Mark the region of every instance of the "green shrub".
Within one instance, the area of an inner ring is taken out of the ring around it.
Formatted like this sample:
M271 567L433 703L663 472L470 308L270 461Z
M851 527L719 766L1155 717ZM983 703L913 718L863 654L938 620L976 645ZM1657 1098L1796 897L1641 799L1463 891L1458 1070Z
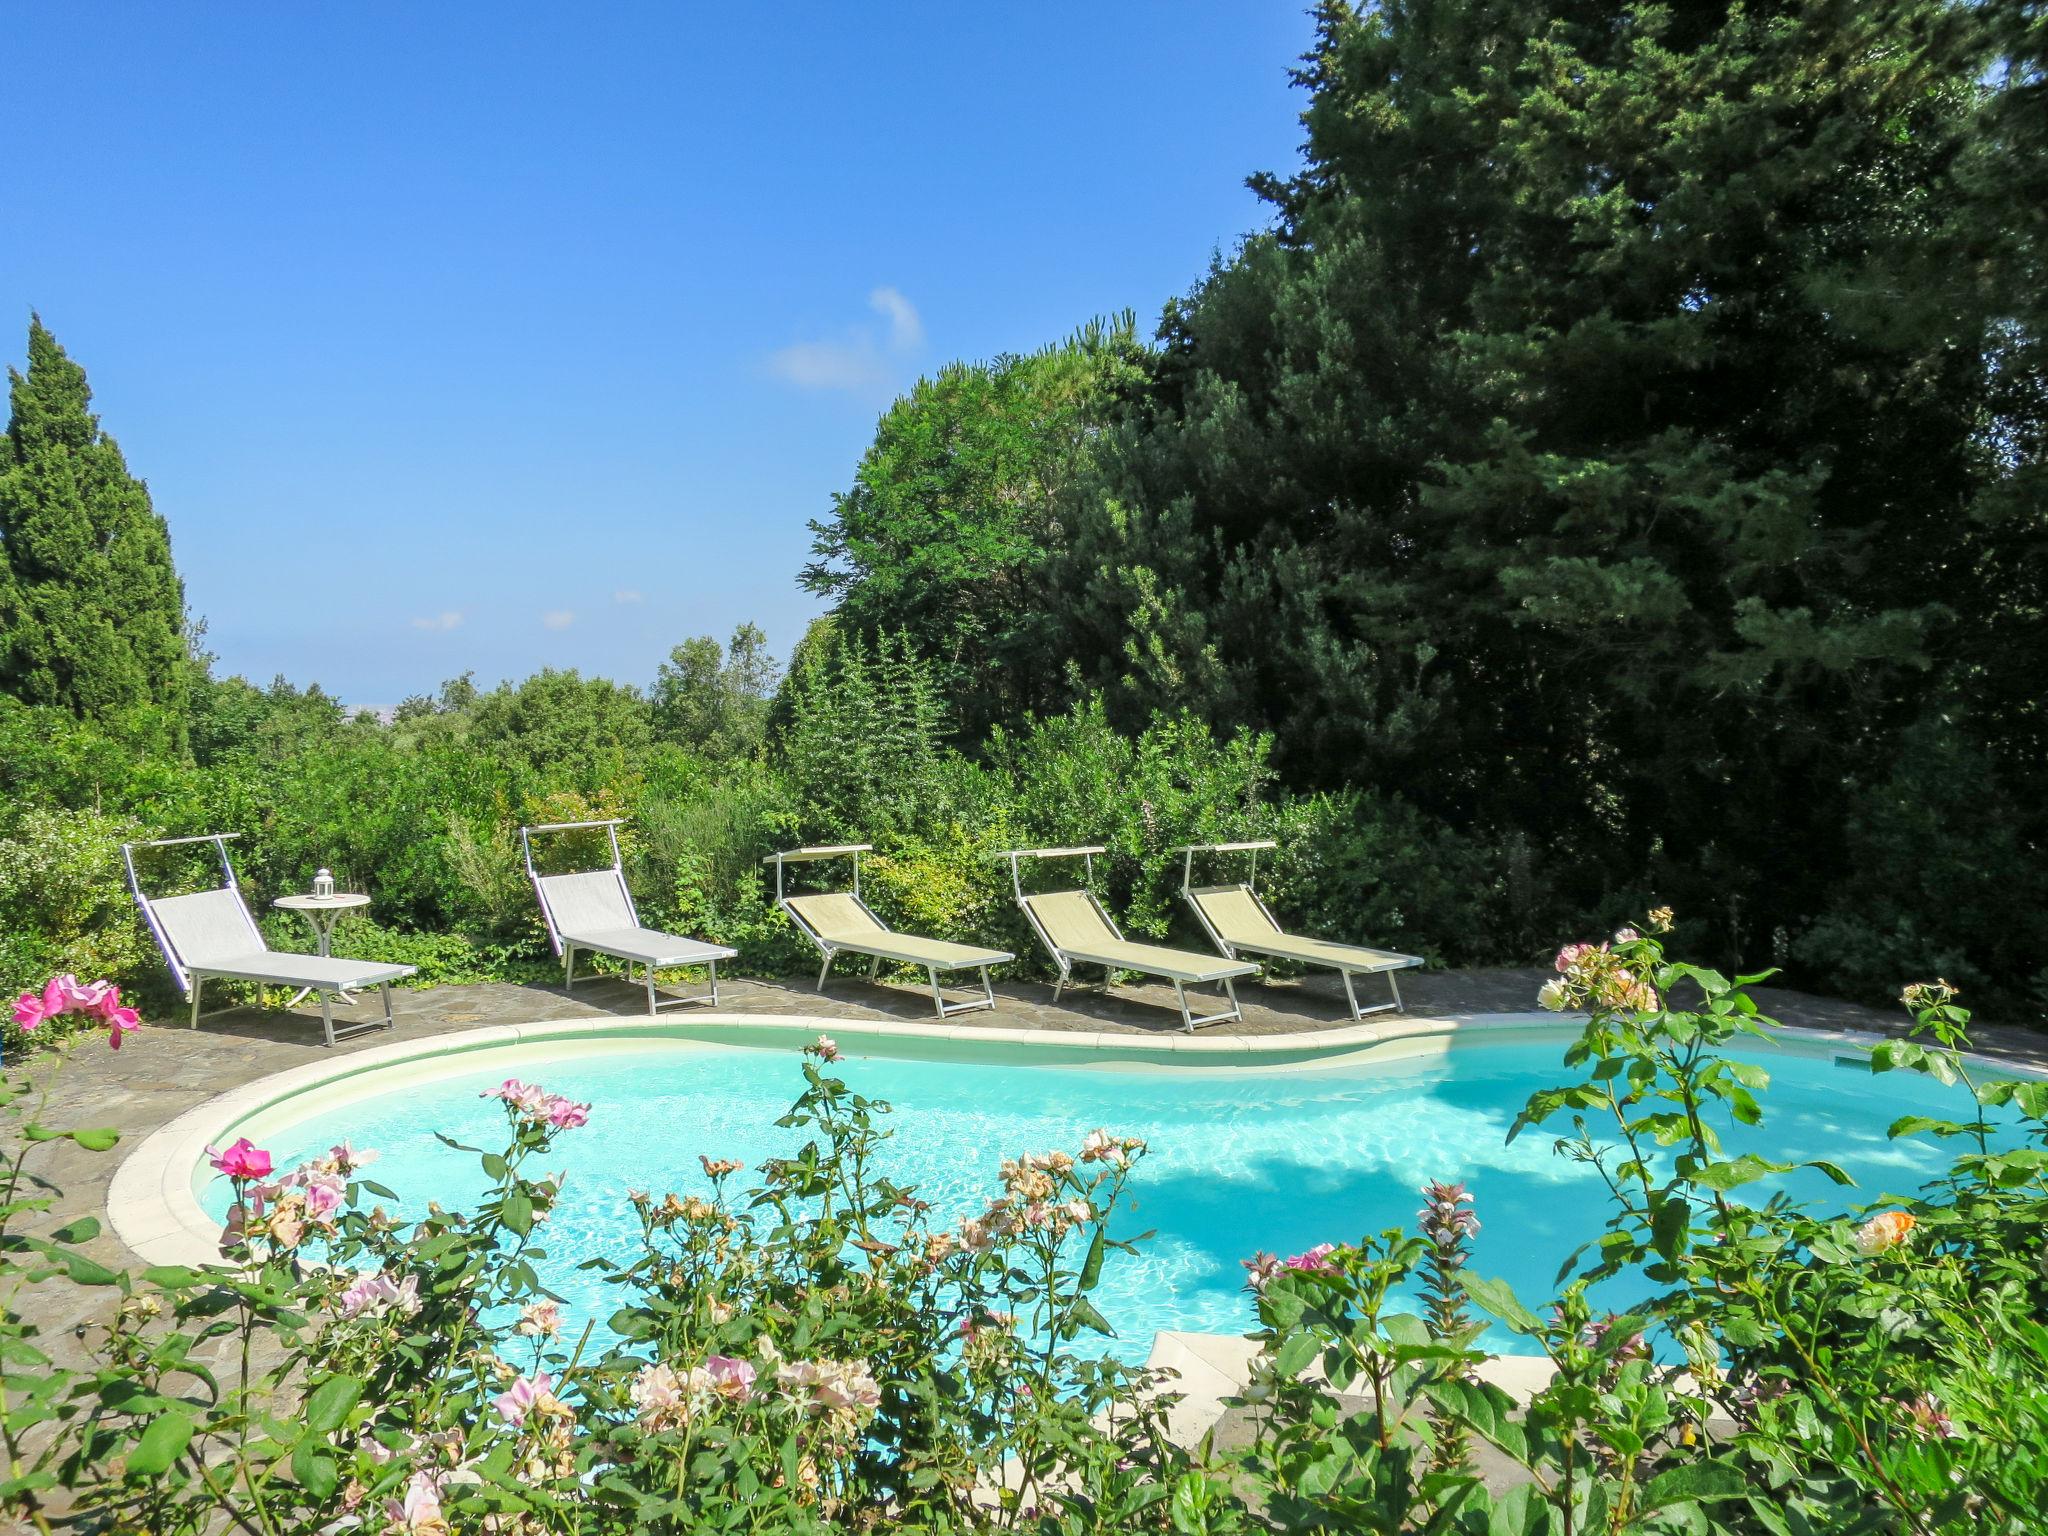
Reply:
M945 710L928 666L901 637L884 636L872 646L860 638L834 640L789 674L781 704L788 720L775 745L796 805L797 827L805 841L871 840L913 833L943 807L953 753L945 744Z
M1196 716L1160 717L1135 738L1113 728L1098 697L1060 716L1034 722L1018 733L995 732L988 747L989 772L1005 825L1028 846L1103 844L1110 852L1096 860L1101 896L1129 932L1199 942L1199 930L1178 897L1182 860L1172 849L1196 841L1233 840L1260 835L1270 827L1272 811L1260 798L1273 777L1267 763L1271 740L1242 731L1221 740ZM1082 872L1076 867L1023 872L1027 880L1079 884Z
M418 973L403 984L410 987L469 984L501 980L543 981L559 974L538 919L525 942L505 943L482 941L460 933L439 933L393 929L366 917L344 918L334 933L333 952L369 962L415 965ZM293 915L297 927L266 919L273 945L304 951L311 947L304 925Z
M2048 1007L2048 809L1943 715L1920 722L1902 735L1890 764L1854 795L1844 835L1850 860L1873 877L1843 883L1826 910L1792 944L1793 957L1860 996L1882 997L1893 993L1901 976L1938 974L1986 995L2023 1017L2040 1018Z
M1504 876L1498 859L1400 799L1363 790L1283 800L1267 827L1282 846L1260 856L1261 892L1284 926L1336 940L1406 950L1440 963L1465 964L1503 959L1497 936L1507 924ZM1230 863L1208 866L1238 879L1247 866L1243 854Z
M141 998L144 1006L162 1006L170 996L169 978L126 886L119 845L146 834L137 824L92 812L28 808L0 838L0 988L8 1001L23 991L39 988L52 974L69 973L86 982L107 979ZM79 1025L69 1016L36 1032L37 1043L49 1043ZM4 1025L12 1043L15 1033L11 1023Z

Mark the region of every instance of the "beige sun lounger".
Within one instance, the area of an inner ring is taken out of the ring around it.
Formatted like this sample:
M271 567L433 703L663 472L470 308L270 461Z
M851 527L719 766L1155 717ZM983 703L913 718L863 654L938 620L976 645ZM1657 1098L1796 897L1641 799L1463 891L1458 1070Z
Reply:
M822 960L816 989L822 991L832 963L842 953L869 957L868 978L874 980L884 959L925 969L939 1017L995 1006L989 967L1014 961L1013 954L893 931L872 912L860 895L860 854L871 851L871 844L804 847L771 855L765 862L775 864L777 902L796 926L821 952ZM852 891L789 895L785 889L785 865L835 859L849 857L853 865ZM939 972L970 968L979 970L982 996L948 1002L942 990Z
M577 950L608 955L626 962L626 980L632 982L634 965L642 967L649 1016L661 1008L701 1001L719 1003L717 961L738 955L732 948L652 930L641 925L625 881L615 820L523 826L520 832L524 860L555 950L565 963L565 990L573 990ZM600 828L606 830L613 858L610 868L548 876L540 875L533 866L531 835ZM659 968L702 965L709 969L710 992L705 997L658 998L654 974Z
M1177 850L1185 855L1182 893L1220 950L1233 958L1245 953L1336 969L1342 977L1351 1017L1358 1020L1376 1012L1403 1009L1395 972L1424 964L1421 957L1368 947L1337 943L1285 933L1257 893L1252 882L1201 888L1192 887L1193 855L1203 852L1250 852L1255 880L1256 852L1278 846L1272 839L1247 842L1194 845ZM1369 1008L1360 1008L1353 979L1360 974L1385 974L1392 1000Z
M225 844L240 835L231 833L148 841L121 845L131 891L178 987L189 997L191 1028L201 1020L202 987L207 979L238 980L300 989L319 996L325 1044L373 1029L392 1028L394 1021L389 983L416 973L415 966L271 950L243 899ZM174 897L152 898L144 892L135 866L135 849L213 843L223 870L221 886ZM385 1017L336 1027L331 1014L335 997L351 1003L351 992L374 985L380 987Z
M1241 1020L1242 1012L1234 991L1234 980L1260 974L1256 964L1127 940L1088 888L1033 894L1022 892L1019 860L1082 856L1087 877L1092 879L1092 856L1105 850L1099 846L1054 849L1016 850L1000 855L1010 860L1016 899L1061 972L1054 991L1055 1002L1071 979L1074 964L1103 965L1109 973L1125 970L1161 977L1173 985L1185 1027L1191 1034L1198 1025ZM1229 1009L1197 1017L1191 1013L1185 990L1188 985L1220 984L1229 1002Z

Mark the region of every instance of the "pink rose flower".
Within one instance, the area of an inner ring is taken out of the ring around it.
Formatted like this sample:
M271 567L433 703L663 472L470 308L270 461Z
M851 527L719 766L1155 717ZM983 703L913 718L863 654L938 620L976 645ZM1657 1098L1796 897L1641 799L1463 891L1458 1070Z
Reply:
M591 1105L574 1102L562 1096L551 1096L546 1102L545 1117L549 1124L558 1129L578 1128L587 1124Z
M68 984L68 1012L98 1013L111 1006L118 1006L118 993L114 985L104 979L88 984L81 984L73 977L59 978Z
M530 1119L539 1119L544 1115L549 1096L539 1086L509 1078L496 1088L483 1090L479 1096L498 1099Z
M348 1140L331 1147L325 1160L335 1173L347 1174L367 1166L380 1155L375 1151L367 1149L358 1152Z
M651 1364L641 1368L630 1385L630 1397L636 1408L639 1422L643 1428L656 1432L681 1426L690 1419L692 1411L691 1386L667 1364Z
M1555 958L1555 969L1560 973L1569 972L1586 957L1595 952L1594 946L1587 943L1575 943L1564 946Z
M499 1087L480 1091L480 1097L500 1099L522 1119L534 1125L545 1123L557 1129L575 1128L587 1124L590 1105L577 1103L561 1095L549 1093L538 1085L507 1078Z
M742 1359L713 1354L707 1359L705 1368L715 1389L721 1396L744 1403L751 1398L756 1375L753 1365Z
M524 1305L514 1331L522 1336L538 1338L552 1338L560 1334L562 1317L559 1307L555 1302L546 1300Z
M40 993L24 992L16 998L12 1011L13 1022L24 1031L32 1031L46 1021L71 1012L94 1015L110 1028L110 1046L118 1050L125 1035L142 1026L138 1012L121 1004L117 987L104 979L87 984L80 983L75 975L67 973L50 977Z
M493 1407L504 1421L515 1426L523 1426L528 1415L535 1409L553 1401L552 1380L548 1372L541 1372L531 1378L523 1377L516 1379L507 1391L490 1399Z
M1281 1269L1314 1274L1335 1274L1338 1266L1328 1261L1336 1251L1335 1245L1327 1242L1281 1261Z
M138 1011L132 1008L119 1005L111 993L108 1006L102 1006L99 1011L103 1022L109 1026L109 1045L111 1049L119 1050L126 1035L140 1029L141 1023Z
M392 1313L409 1317L420 1311L417 1278L409 1275L395 1284L386 1271L360 1274L338 1299L344 1317L352 1318L365 1314L376 1316Z
M301 1169L299 1179L303 1191L308 1216L317 1220L330 1214L344 1205L347 1181L339 1175L320 1173L306 1173Z
M223 1151L208 1146L207 1150L213 1168L232 1179L261 1179L272 1173L273 1165L271 1154L266 1150L256 1147L244 1136Z
M387 1501L386 1514L391 1527L410 1536L435 1536L448 1530L441 1500L438 1480L429 1471L418 1471L409 1481L402 1501L395 1499Z

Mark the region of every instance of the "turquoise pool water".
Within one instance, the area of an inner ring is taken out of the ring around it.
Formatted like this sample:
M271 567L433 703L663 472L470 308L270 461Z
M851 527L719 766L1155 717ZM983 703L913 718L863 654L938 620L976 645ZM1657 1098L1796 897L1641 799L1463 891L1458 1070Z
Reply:
M1378 1067L1246 1072L1228 1067L1129 1070L897 1059L842 1042L848 1057L834 1069L857 1090L895 1105L885 1170L951 1219L977 1211L996 1190L1000 1158L1078 1144L1097 1125L1150 1143L1116 1234L1158 1231L1139 1257L1110 1264L1097 1301L1118 1332L1115 1353L1142 1360L1157 1329L1243 1332L1253 1317L1239 1260L1262 1248L1283 1255L1412 1223L1421 1185L1435 1177L1466 1181L1482 1224L1474 1269L1507 1278L1530 1303L1551 1297L1558 1264L1602 1219L1604 1192L1595 1175L1556 1156L1541 1130L1505 1143L1513 1118L1532 1089L1566 1081L1558 1044L1470 1046L1424 1061ZM569 1171L564 1195L546 1231L546 1279L576 1314L569 1333L615 1309L617 1293L575 1267L590 1256L627 1253L637 1226L625 1200L629 1188L686 1193L707 1189L698 1154L760 1162L797 1144L774 1125L802 1084L794 1051L705 1046L656 1047L578 1057L512 1073L593 1105L589 1126L562 1135L550 1164ZM1889 1141L1885 1127L1905 1112L1960 1113L1961 1093L1906 1074L1880 1076L1766 1048L1752 1054L1772 1075L1763 1128L1728 1130L1729 1147L1785 1160L1828 1158L1847 1168L1860 1187L1842 1191L1810 1172L1750 1188L1753 1201L1778 1188L1827 1210L1915 1189L1945 1165L1943 1149L1924 1139ZM502 1111L477 1093L508 1075L504 1066L393 1091L264 1137L283 1169L344 1139L382 1154L369 1176L395 1189L414 1212L430 1198L459 1209L486 1187L475 1158L442 1146L434 1131L486 1148L502 1147ZM204 1192L209 1211L225 1213L225 1181ZM1512 1353L1521 1341L1495 1328L1488 1347Z

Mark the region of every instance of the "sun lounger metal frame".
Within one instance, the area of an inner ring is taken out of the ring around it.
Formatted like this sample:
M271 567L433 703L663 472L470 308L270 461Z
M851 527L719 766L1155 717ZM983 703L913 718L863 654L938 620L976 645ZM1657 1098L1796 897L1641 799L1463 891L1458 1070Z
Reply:
M244 898L225 843L241 836L232 832L122 843L122 854L131 893L179 988L190 1000L190 1027L196 1028L201 1019L238 1010L238 1005L201 1013L203 985L208 979L252 981L261 984L299 987L319 995L323 1035L329 1048L339 1039L395 1025L390 982L415 974L417 967L270 950ZM135 850L212 843L223 871L221 886L179 897L152 898L143 889L134 858ZM160 907L211 897L216 917L226 919L229 927L246 936L249 948L213 962L185 952ZM336 1026L332 1018L333 999L371 985L380 987L385 1017Z
M1259 975L1258 965L1242 961L1228 968L1198 967L1212 973L1192 980L1138 963L1096 959L1056 943L1032 903L1052 895L1078 895L1084 898L1119 944L1131 944L1092 891L1093 857L1107 851L1102 844L1061 848L1009 850L996 856L1009 861L1014 893L1019 907L1060 971L1052 994L1056 1003L1071 980L1074 963L1104 965L1106 989L1119 969L1166 978L1173 986L1185 1028L1191 1035L1199 1025L1242 1021L1242 1006L1235 995L1234 982L1238 977ZM1084 884L1078 891L1026 894L1021 887L1021 860L1081 857L1084 862ZM1198 1016L1192 1014L1185 988L1211 981L1221 984L1227 997L1229 1009ZM1208 957L1158 946L1141 946L1204 963Z
M1361 1019L1382 1011L1405 1011L1395 973L1424 964L1422 957L1379 952L1387 958L1355 964L1332 958L1291 953L1285 947L1261 948L1242 939L1226 939L1198 898L1236 891L1245 894L1273 928L1277 937L1289 938L1256 889L1256 854L1279 846L1273 838L1246 841L1189 845L1173 850L1184 855L1182 895L1220 952L1235 959L1242 950L1305 965L1322 966L1339 971L1352 1019ZM1249 853L1248 880L1232 885L1196 888L1192 884L1192 865L1197 853ZM1355 994L1354 975L1383 974L1390 989L1391 1001L1362 1009ZM1332 949L1363 949L1359 946L1332 944Z
M940 1018L995 1007L990 967L1015 961L1012 953L990 950L974 951L971 946L949 946L963 951L963 957L948 963L858 942L848 935L827 936L793 902L785 887L785 865L849 857L853 867L852 890L844 893L870 919L881 934L896 936L862 899L860 885L860 854L872 851L872 844L810 846L771 854L763 862L775 865L777 903L799 931L821 951L821 965L815 989L822 992L833 962L841 952L869 956L868 979L875 982L883 959L926 968L934 1005ZM977 968L983 996L947 1001L938 978L941 970Z
M613 819L521 826L522 856L555 951L564 961L565 991L573 991L577 950L609 955L626 963L626 981L632 984L634 964L642 966L648 1013L652 1017L661 1008L701 1002L719 1004L718 961L738 956L732 948L643 928L625 880L617 829L623 820ZM604 828L612 855L609 868L543 876L535 869L532 852L533 835ZM570 934L564 932L548 883L571 879L591 881L590 893L625 919L618 927ZM709 996L658 998L654 974L659 967L707 965L709 972Z

